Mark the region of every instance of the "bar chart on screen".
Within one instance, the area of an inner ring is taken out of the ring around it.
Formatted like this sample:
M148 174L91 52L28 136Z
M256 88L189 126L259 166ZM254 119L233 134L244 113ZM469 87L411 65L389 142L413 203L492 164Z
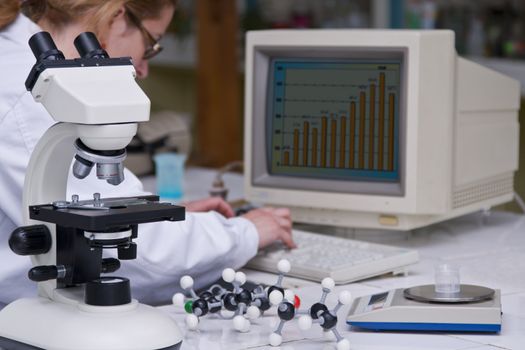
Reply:
M271 110L272 116L272 169L277 172L282 171L300 173L307 173L353 176L374 176L382 178L390 178L397 177L397 163L399 123L400 62L392 61L377 62L339 61L310 62L306 61L276 60L273 67L273 101Z

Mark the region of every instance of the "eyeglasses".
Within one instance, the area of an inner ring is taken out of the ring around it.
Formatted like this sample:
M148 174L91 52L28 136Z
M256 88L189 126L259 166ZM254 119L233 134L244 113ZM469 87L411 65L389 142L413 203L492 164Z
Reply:
M148 60L154 57L162 51L163 49L159 42L143 25L140 19L136 16L130 11L126 11L128 17L132 23L134 25L140 30L143 36L144 36L148 43L144 52L143 59Z

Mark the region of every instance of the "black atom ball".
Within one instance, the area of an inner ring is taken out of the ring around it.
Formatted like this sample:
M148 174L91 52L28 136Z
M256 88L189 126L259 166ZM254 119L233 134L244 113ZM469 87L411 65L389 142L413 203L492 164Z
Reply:
M310 315L312 319L317 319L320 312L321 311L326 311L327 309L327 308L324 304L320 303L315 303L310 309Z
M278 314L279 318L283 320L288 321L294 318L295 314L295 310L294 305L288 302L284 302L279 305L278 310Z

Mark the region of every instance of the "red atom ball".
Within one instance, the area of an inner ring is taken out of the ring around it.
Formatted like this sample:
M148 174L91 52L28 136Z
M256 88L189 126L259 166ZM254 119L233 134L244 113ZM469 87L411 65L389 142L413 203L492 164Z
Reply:
M295 309L298 309L300 306L301 302L300 298L296 295L295 294L294 301L294 305Z

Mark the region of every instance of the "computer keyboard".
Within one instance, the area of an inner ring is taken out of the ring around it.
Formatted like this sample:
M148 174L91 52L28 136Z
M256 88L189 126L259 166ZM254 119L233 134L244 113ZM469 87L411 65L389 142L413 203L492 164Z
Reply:
M342 284L364 279L383 274L403 272L406 266L416 263L419 258L418 251L350 239L319 234L298 230L293 230L293 238L299 248L290 250L279 244L270 246L262 250L247 264L248 268L276 273L277 262L282 259L288 259L292 267L287 276L301 278L319 282L326 277L332 277L337 284Z

